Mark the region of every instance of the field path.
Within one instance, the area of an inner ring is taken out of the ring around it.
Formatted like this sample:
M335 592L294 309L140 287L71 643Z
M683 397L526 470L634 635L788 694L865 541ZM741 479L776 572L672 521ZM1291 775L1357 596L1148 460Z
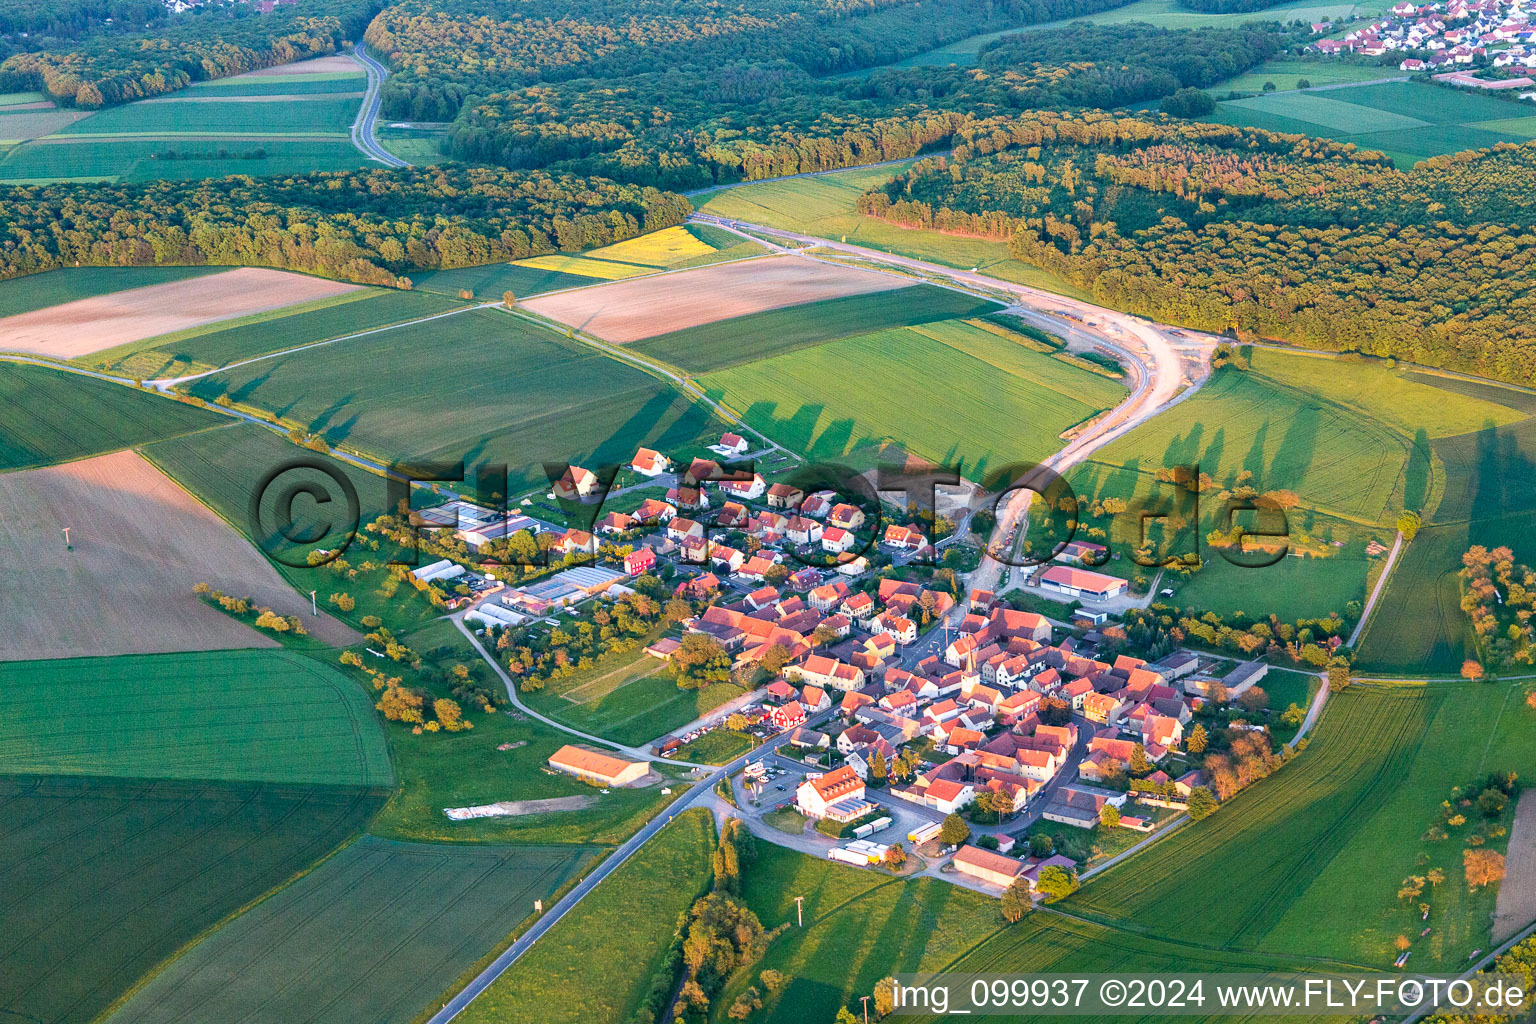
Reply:
M1384 589L1401 551L1404 540L1404 534L1398 530L1384 568L1363 609L1360 618L1344 646L1353 648L1365 630L1375 606Z

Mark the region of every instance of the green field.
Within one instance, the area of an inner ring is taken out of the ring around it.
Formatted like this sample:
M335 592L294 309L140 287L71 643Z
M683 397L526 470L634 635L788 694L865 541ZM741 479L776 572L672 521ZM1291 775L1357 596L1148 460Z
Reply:
M1120 401L1126 392L1119 384L968 324L953 320L853 337L705 375L700 381L708 392L744 414L754 428L809 457L871 462L878 450L891 441L920 456L947 464L963 460L964 476L976 480L1011 463L1040 459L1062 446L1058 435ZM1006 434L999 433L999 423L1009 424Z
M164 139L52 136L13 148L0 163L0 182L18 184L73 179L138 181L165 179L185 180L239 174L258 176L359 168L366 164L362 154L345 139L282 139L229 136ZM165 159L166 152L176 152L177 158Z
M569 461L594 466L628 463L638 444L664 450L682 447L719 428L709 413L656 378L519 317L491 310L470 312L428 324L407 326L248 365L193 382L189 390L208 401L224 394L239 403L276 411L336 444L343 443L387 460L467 462L472 466L502 462L511 466L508 494L549 484L541 462Z
M1524 142L1530 134L1505 130L1495 125L1517 115L1518 107L1472 91L1404 81L1329 90L1325 92L1277 92L1240 100L1221 102L1209 120L1221 123L1329 138L1388 153L1400 166L1409 166L1428 156L1489 147L1501 141Z
M502 301L505 292L510 290L518 298L569 288L590 285L592 280L583 276L502 263L444 270L423 272L411 279L416 290L456 296L462 290L468 290L477 301Z
M42 366L0 362L0 405L6 409L6 431L0 435L0 471L34 467L83 458L215 427L228 421L224 416L128 387Z
M231 98L225 101L214 95L145 100L100 110L58 132L66 136L157 136L224 135L251 137L278 136L347 135L361 103L359 93L348 96L315 95L289 102Z
M859 215L854 209L859 196L901 174L912 162L903 162L887 166L863 167L809 177L754 183L715 190L693 198L694 205L704 212L784 230L797 231L907 257L921 259L960 269L979 269L996 278L1085 299L1090 296L1052 274L1011 258L1005 242L965 237L928 230L903 228L881 219Z
M757 741L749 734L733 732L724 728L715 728L678 748L676 755L680 760L717 765L724 765L753 750Z
M209 97L218 98L260 96L310 95L361 92L366 88L366 76L362 73L323 72L309 74L265 76L240 76L195 83L174 95L181 98Z
M517 923L532 914L535 899L547 900L587 861L587 852L569 847L471 847L436 844L405 844L364 837L289 887L217 930L164 970L107 1019L113 1024L172 1024L194 1018L264 1024L366 1020L372 1024L407 1024L433 1005L458 976L498 944Z
M743 692L741 688L727 684L712 685L699 690L679 689L666 664L638 650L599 659L591 669L548 683L544 688L522 695L536 710L572 727L630 745L644 745L720 706Z
M505 714L473 714L474 730L455 734L415 735L403 728L391 727L390 736L400 788L396 796L369 826L372 834L403 841L618 845L680 795L683 787L673 783L671 795L660 792L665 786L613 789L606 794L569 776L544 770L546 760L572 737L530 720L515 721ZM455 822L444 817L443 808L481 805L501 801L550 799L573 796L589 797L591 802L585 808ZM496 749L505 743L514 745L506 751Z
M1333 697L1308 751L1273 777L1236 796L1214 816L1105 871L1069 903L1074 911L1207 947L1335 959L1380 969L1397 956L1391 942L1402 930L1422 928L1417 916L1394 898L1398 880L1414 872L1420 837L1448 790L1493 769L1531 770L1536 764L1536 739L1529 710L1507 698L1508 686L1367 687L1358 684ZM1471 949L1487 945L1491 892L1469 900L1449 869L1449 881L1438 893L1431 938L1414 944L1416 963L1427 958L1444 969L1463 965ZM1459 859L1459 847L1444 852Z
M291 307L197 328L92 354L88 364L145 379L196 372L263 354L433 316L463 305L456 299L431 293L378 289L346 294L295 309Z
M314 535L316 542L335 543L352 524L346 519L345 497L337 480L345 478L357 492L359 523L366 525L391 507L386 479L356 466L297 446L269 430L255 424L233 424L224 428L148 445L141 453L243 534L251 535L250 502L267 475L281 472L283 486L314 483L331 504L322 505L301 496L293 504L292 536ZM389 549L378 555L363 545L348 551L356 577L338 577L332 569L307 567L303 557L315 544L287 544L276 531L276 489L269 489L262 508L263 522L274 526L272 532L256 539L264 549L282 558L272 564L300 593L319 592L323 600L332 592L345 591L355 598L356 608L348 614L333 606L328 611L358 627L365 615L376 615L398 628L429 619L438 613L411 587L401 587L394 597L386 597L382 589L389 575L385 567L365 571L354 564L370 557L381 563L396 553ZM317 462L329 472L298 468L300 462Z
M1536 418L1438 439L1430 445L1445 474L1444 495L1423 528L1406 548L1362 640L1356 667L1365 672L1415 675L1455 674L1464 659L1475 656L1466 615L1461 611L1458 573L1461 557L1472 544L1512 547L1521 562L1536 558L1532 527L1536 525Z
M1319 387L1308 392L1260 374L1221 368L1197 394L1097 452L1094 460L1103 470L1094 481L1101 484L1109 473L1133 473L1149 479L1158 468L1196 464L1220 485L1232 486L1244 470L1252 474L1251 485L1261 490L1288 489L1298 494L1302 506L1369 525L1395 518L1391 505L1408 461L1411 441L1377 421L1329 400ZM1097 486L1085 486L1078 491L1085 496L1102 496Z
M948 319L980 316L1001 308L997 304L946 288L922 284L908 288L822 301L725 320L653 337L626 347L697 375L818 345L837 338Z
M1236 77L1219 82L1209 88L1212 94L1220 96L1230 91L1260 93L1266 84L1272 84L1280 91L1294 90L1303 79L1313 87L1372 81L1388 78L1409 78L1409 73L1375 63L1357 62L1339 58L1301 59L1281 57L1270 60Z
M370 698L364 688L323 663L284 650L251 650L0 663L0 772L313 784L388 786L393 780L387 746Z
M0 902L0 1004L12 1018L50 1024L91 1020L157 964L239 908L285 882L355 834L384 799L384 792L334 786L309 787L73 777L0 776L0 799L5 825L0 831L0 875L5 878L5 899Z
M714 822L707 811L696 809L683 813L601 883L488 988L459 1017L468 1024L537 1021L542 1024L627 1024L649 990L674 933L678 917L711 882L710 858L715 844Z
M137 288L178 281L224 271L226 267L86 267L54 270L0 281L0 316L12 316L76 300Z

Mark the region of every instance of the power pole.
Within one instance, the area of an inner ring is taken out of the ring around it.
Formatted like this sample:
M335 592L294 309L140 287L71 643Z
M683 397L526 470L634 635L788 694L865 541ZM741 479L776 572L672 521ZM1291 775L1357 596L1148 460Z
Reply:
M318 616L317 602L316 595L316 591L312 590L311 594L312 600L312 615L316 617Z
M863 1007L863 1014L864 1024L868 1024L868 1001L870 997L867 995L863 995L861 999Z
M795 899L797 906L797 925L803 929L803 896L797 896Z
M72 550L72 545L69 538L70 528L66 527L63 530L63 534L65 541L67 550Z

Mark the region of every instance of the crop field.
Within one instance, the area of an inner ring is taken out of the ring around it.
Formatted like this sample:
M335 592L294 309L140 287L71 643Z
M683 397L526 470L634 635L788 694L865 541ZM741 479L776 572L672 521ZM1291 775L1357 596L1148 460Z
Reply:
M176 94L184 98L203 97L216 98L312 95L363 92L366 87L366 76L360 70L350 73L322 73L279 75L256 75L248 74L195 83Z
M220 426L226 419L214 413L116 384L42 366L0 362L0 404L7 410L6 431L0 438L0 471L37 467L94 456L105 452Z
M398 843L365 836L309 874L211 934L159 974L110 1017L111 1024L172 1024L190 1019L240 1020L250 1024L298 1024L365 1020L375 1024L407 1024L432 1005L454 980L532 911L534 900L547 899L587 861L586 851L570 847L499 847Z
M1092 297L1054 275L1010 257L1007 243L899 226L885 220L859 215L854 207L860 195L902 173L911 162L856 168L809 177L747 184L712 191L693 200L704 213L856 244L867 248L962 269L979 269L994 277L1084 299Z
M1372 63L1356 63L1346 59L1331 58L1308 60L1282 57L1270 60L1238 76L1217 83L1209 90L1219 97L1229 91L1260 93L1266 84L1273 84L1278 91L1296 90L1300 81L1305 80L1313 87L1381 80L1385 78L1409 78L1409 72L1400 72L1396 68Z
M1243 470L1252 474L1251 484L1261 490L1287 489L1298 494L1302 506L1368 524L1396 517L1389 507L1409 459L1410 440L1372 419L1329 401L1325 393L1301 391L1251 372L1222 369L1191 398L1096 453L1094 463L1106 472L1078 490L1081 495L1099 497L1121 492L1107 477L1121 472L1147 477L1162 467L1197 464L1220 484L1231 486Z
M0 317L9 317L81 299L225 272L223 267L84 267L54 270L0 281Z
M510 291L519 299L532 295L568 288L591 285L591 278L506 263L492 264L426 272L413 278L413 288L418 291L457 296L460 291L469 291L474 300L502 302L506 291Z
M179 138L50 136L14 147L0 161L0 182L18 184L68 180L118 181L179 180L242 174L255 176L349 169L365 166L364 156L345 138L257 138L234 136L202 136Z
M80 299L0 319L0 349L67 359L189 328L357 291L356 285L262 268L240 268L217 274L174 281Z
M519 261L514 265L524 268L549 271L597 280L619 280L652 273L652 268L625 263L605 260L589 255L547 254Z
M681 814L589 894L463 1012L459 1019L471 1024L512 1021L537 1021L544 1024L628 1024L649 989L673 936L677 919L711 881L710 859L715 845L714 823L708 812L697 808Z
M891 290L912 283L898 276L806 260L795 256L771 256L760 259L711 266L649 279L623 281L537 298L523 304L527 309L610 342L629 342L754 313L850 295Z
M1431 764L1452 754L1433 745L1430 726L1441 709L1442 694L1414 689L1355 686L1333 696L1307 752L1273 776L1234 797L1211 818L1176 832L1145 853L1131 857L1095 878L1070 904L1075 910L1209 947L1329 957L1381 968L1395 955L1376 923L1398 910L1393 886L1400 876L1365 866L1345 885L1345 866L1365 855L1361 835L1374 826L1384 835L1414 839L1430 823L1391 815L1388 807L1408 790L1416 763ZM1434 788L1414 791L1433 807L1444 794ZM1365 884L1365 878L1382 878L1380 886Z
M1421 371L1408 371L1402 375L1408 379L1451 393L1479 399L1486 403L1503 406L1527 415L1536 414L1536 392L1518 389L1489 381L1449 376ZM1501 425L1501 421L1490 418L1476 425L1480 428Z
M356 92L349 94L230 96L207 94L150 99L103 109L62 129L58 134L69 136L166 136L220 135L253 138L272 136L288 138L321 135L347 135L357 113L362 93L362 79Z
M353 643L357 635L329 616L310 618L308 606L246 539L135 452L124 451L69 464L0 475L0 547L7 551L7 585L0 588L0 617L8 630L0 661L67 657L85 650L97 656L275 646L271 636L202 602L191 589L203 581L225 592L247 597L282 614L304 614L305 629L318 639L337 644ZM68 549L61 532L70 528Z
M1431 448L1447 474L1443 495L1429 522L1404 551L1362 640L1357 669L1373 673L1421 675L1455 674L1464 659L1475 655L1467 616L1461 611L1458 573L1461 557L1472 544L1512 547L1521 562L1536 558L1536 434L1536 418L1435 440Z
M385 289L375 289L323 299L296 309L291 307L188 330L93 354L87 363L142 379L179 375L222 366L244 359L298 346L346 336L432 316L463 306L459 300L431 293Z
M0 772L313 784L389 786L393 781L387 746L368 692L329 665L288 651L266 650L0 663Z
M290 786L80 777L0 776L0 800L6 827L0 831L0 872L6 880L6 899L0 903L0 1005L13 1017L50 1024L91 1020L157 964L228 915L304 869L355 834L388 795L384 791L332 786Z
M708 374L699 380L709 393L742 412L752 427L813 458L871 460L876 450L892 442L919 456L944 463L963 461L963 475L974 480L1012 463L1041 458L1060 447L1059 434L1118 402L1125 394L1120 384L1069 365L968 324L953 320L853 337ZM1011 425L1004 438L997 429L999 422Z
M357 601L352 613L335 613L358 625L366 615L376 615L403 626L437 615L428 602L411 587L404 587L387 597L388 569L365 570L352 565L357 577L342 580L331 569L306 567L303 556L316 545L338 544L352 524L346 517L344 494L338 481L345 479L357 492L359 523L370 523L391 506L386 479L356 466L294 445L265 428L251 424L240 424L147 446L141 453L238 531L249 537L256 528L250 521L249 504L268 475L281 471L282 488L312 483L328 501L325 505L302 497L293 504L291 536L315 538L307 544L288 544L277 531L276 489L266 491L261 511L261 547L278 558L270 564L301 598L313 590L323 595L344 590ZM412 555L386 547L372 558L381 564L396 553L407 559ZM325 469L304 468L301 464L317 464ZM352 550L345 557L361 559Z
M511 493L549 483L541 463L567 461L596 466L627 463L639 444L665 450L691 444L714 426L710 414L656 378L520 317L486 309L256 362L193 382L191 392L210 401L223 394L240 403L275 410L324 437L388 459L511 464Z
M1331 860L1314 862L1315 881L1294 900L1261 945L1263 949L1324 953L1382 968L1397 955L1392 943L1398 933L1413 937L1413 962L1429 961L1428 970L1459 970L1473 950L1490 946L1490 919L1495 903L1495 887L1470 894L1464 880L1460 838L1425 844L1419 836L1438 819L1440 805L1452 788L1482 779L1490 771L1513 771L1525 778L1536 769L1536 713L1524 704L1524 691L1518 683L1471 685L1460 681L1407 688L1408 694L1363 693L1366 706L1396 700L1422 703L1427 722L1420 743L1397 772L1397 781L1376 805L1362 805L1347 829L1348 840ZM1448 879L1429 894L1431 935L1419 938L1424 925L1418 912L1395 898L1399 882L1410 875L1423 875L1429 866L1441 867ZM1430 865L1417 862L1421 850L1429 855ZM1502 850L1504 839L1488 844ZM1334 935L1319 927L1327 921Z
M541 690L523 695L537 710L575 728L630 745L643 745L701 716L744 692L740 687L720 683L697 690L679 689L667 665L637 649L629 653L600 659L593 668L565 679L553 680Z
M1406 81L1336 89L1324 93L1278 92L1219 104L1210 121L1329 138L1357 144L1360 148L1384 151L1401 166L1410 166L1425 157L1491 146L1500 141L1521 142L1530 136L1492 126L1511 117L1512 109L1508 103L1467 90Z
M999 308L995 303L924 283L899 290L838 298L733 318L647 339L630 346L638 352L694 373L704 373L813 346L833 339L890 328L918 325L946 319L979 316Z
M1266 377L1299 389L1324 392L1328 400L1384 423L1403 434L1413 435L1422 430L1426 438L1438 438L1516 422L1536 409L1536 395L1493 384L1409 370L1394 369L1377 360L1325 357L1256 348L1249 350L1252 368ZM1516 402L1530 403L1530 410L1522 415Z

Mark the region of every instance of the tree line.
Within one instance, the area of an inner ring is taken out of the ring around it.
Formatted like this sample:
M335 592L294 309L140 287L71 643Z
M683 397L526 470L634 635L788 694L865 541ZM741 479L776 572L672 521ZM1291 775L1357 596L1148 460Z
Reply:
M1536 209L1526 184L1536 163L1536 145L1502 145L1397 170L1384 155L1327 140L1149 116L1037 112L965 125L951 156L926 160L859 202L859 211L903 224L1008 240L1013 256L1049 270L1112 307L1245 340L1267 338L1459 369L1498 379L1527 382L1536 372L1536 291Z
M61 105L92 109L160 95L204 81L336 52L346 39L358 37L378 8L377 0L307 0L303 5L281 5L269 14L258 14L250 4L210 6L177 17L168 24L154 23L152 32L130 35L92 33L72 43L53 41L45 48L14 54L0 63L0 88L11 90L44 90ZM81 4L85 11L113 10L107 3Z
M369 284L407 286L410 271L477 265L604 245L682 222L691 210L684 198L645 187L538 172L448 166L425 168L323 172L280 178L233 176L213 181L89 184L62 183L0 189L6 216L0 223L0 278L71 266L178 265L269 266Z

